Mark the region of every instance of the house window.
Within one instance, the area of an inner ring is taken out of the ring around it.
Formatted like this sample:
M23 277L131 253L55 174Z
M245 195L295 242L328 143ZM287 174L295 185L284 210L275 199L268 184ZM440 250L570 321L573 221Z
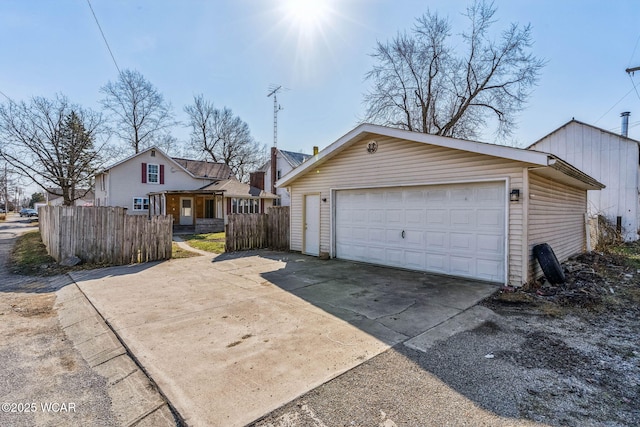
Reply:
M159 165L155 164L148 164L147 167L147 182L153 184L158 184L159 182Z
M148 210L149 208L149 198L135 197L133 199L133 211L139 211Z
M246 214L253 213L260 213L260 206L259 199L232 198L232 213L242 213Z
M281 178L281 170L277 170L277 180L280 180Z

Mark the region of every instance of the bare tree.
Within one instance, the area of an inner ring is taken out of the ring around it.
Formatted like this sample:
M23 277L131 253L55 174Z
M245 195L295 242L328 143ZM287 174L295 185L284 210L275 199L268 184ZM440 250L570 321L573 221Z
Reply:
M377 62L365 77L374 84L364 98L367 111L364 120L413 131L462 138L476 138L493 120L497 120L496 134L501 138L509 136L515 127L517 113L522 110L545 62L529 53L532 44L530 26L510 25L497 40L492 40L489 33L496 10L492 3L477 1L467 8L465 15L469 20L469 28L461 34L464 48L451 44L451 28L448 20L429 12L418 18L410 34L400 32L392 41L384 43L378 42L373 57Z
M104 108L111 113L110 119L113 123L114 132L133 149L135 153L150 146L162 135L166 134L167 130L176 124L170 103L165 102L163 95L140 73L134 70L123 70L115 82L109 82L100 89L105 96L101 102Z
M190 149L199 153L203 153L214 162L223 162L229 166L238 179L244 182L248 181L249 173L260 167L266 158L266 147L259 144L251 135L248 125L238 117L233 115L229 108L217 109L212 102L205 99L203 95L194 96L194 104L186 106L184 110L189 117L189 125L191 129Z
M30 179L44 190L54 187L59 189L65 205L72 205L75 200L84 196L92 186L92 179L95 173L104 163L106 136L102 115L71 103L64 95L57 95L54 100L35 96L29 103L12 101L0 106L0 137L6 142L0 149L0 156L17 171Z

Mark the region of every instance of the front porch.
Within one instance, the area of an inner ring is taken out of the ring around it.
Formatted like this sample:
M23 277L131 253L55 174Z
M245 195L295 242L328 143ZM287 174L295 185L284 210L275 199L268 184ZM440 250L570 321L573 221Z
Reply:
M190 191L168 191L149 194L149 209L150 215L165 214L172 215L174 220L173 233L178 234L192 234L211 233L224 231L224 192L217 190L192 190Z

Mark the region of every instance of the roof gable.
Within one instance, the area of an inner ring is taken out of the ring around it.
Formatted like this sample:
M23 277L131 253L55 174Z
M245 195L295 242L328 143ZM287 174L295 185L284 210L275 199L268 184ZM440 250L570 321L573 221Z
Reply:
M280 186L285 186L299 177L315 166L323 163L336 155L356 142L366 138L374 139L378 136L393 137L410 141L466 151L541 165L547 165L548 154L534 151L499 145L432 135L365 123L360 125L337 140L288 174L276 184Z
M600 183L559 158L548 153L538 151L446 137L403 130L365 123L360 125L340 138L298 167L286 175L276 183L276 187L285 187L315 168L328 161L355 143L368 139L374 140L378 137L388 137L446 148L491 156L521 162L535 166L548 167L554 170L554 174L559 174L572 181L577 185L590 189L597 189L605 187Z
M525 148L528 149L532 149L536 145L542 141L560 132L566 128L574 126L583 127L610 135L617 138L622 142L629 142L633 143L640 144L640 141L635 140L630 138L595 126L573 119L568 122L544 136L538 140Z
M234 176L229 166L223 163L216 163L194 160L170 157L159 148L153 146L148 148L115 163L107 167L96 173L96 175L106 172L143 155L152 150L154 150L176 168L187 174L193 178L224 179Z

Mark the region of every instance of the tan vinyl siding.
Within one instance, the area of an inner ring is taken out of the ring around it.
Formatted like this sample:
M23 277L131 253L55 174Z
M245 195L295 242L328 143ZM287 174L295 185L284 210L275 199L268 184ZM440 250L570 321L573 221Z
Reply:
M371 138L364 138L347 148L335 157L311 170L291 184L291 250L302 251L303 239L303 198L305 194L320 193L321 200L326 198L328 202L321 202L320 251L331 253L331 190L353 188L366 188L436 184L485 180L501 180L508 179L510 188L523 189L523 167L529 165L521 162L490 156L435 146L393 138L375 136L379 148L375 154L367 153L366 146ZM524 282L523 265L523 206L523 202L509 203L508 210L509 237L508 246L509 282L520 285Z
M561 184L539 176L532 172L529 176L529 220L528 231L529 279L534 279L542 276L542 272L537 262L534 258L532 249L536 244L547 243L551 246L559 261L563 262L571 256L584 251L586 243L585 236L584 214L587 208L587 196L586 191Z

